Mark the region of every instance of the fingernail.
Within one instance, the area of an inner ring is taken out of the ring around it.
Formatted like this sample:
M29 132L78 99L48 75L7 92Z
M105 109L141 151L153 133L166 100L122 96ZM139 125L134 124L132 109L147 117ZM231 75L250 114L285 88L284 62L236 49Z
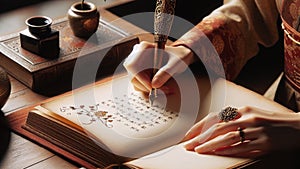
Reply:
M194 147L194 151L198 153L206 153L209 151L205 150L205 146L203 149L203 146L199 146L195 148Z
M195 147L199 145L197 142L190 140L192 141L189 141L184 143L184 148L188 150L194 150Z
M183 145L185 149L189 150L193 150L193 149L190 144L191 143L184 143Z

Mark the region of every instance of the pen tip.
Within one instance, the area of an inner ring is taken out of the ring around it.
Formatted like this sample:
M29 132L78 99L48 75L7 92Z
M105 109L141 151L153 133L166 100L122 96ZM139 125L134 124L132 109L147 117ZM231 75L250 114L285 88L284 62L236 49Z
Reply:
M154 102L150 100L149 103L149 107L148 108L152 107L153 103Z
M153 104L155 97L154 90L152 89L149 94L149 99L150 107L154 106L153 105Z

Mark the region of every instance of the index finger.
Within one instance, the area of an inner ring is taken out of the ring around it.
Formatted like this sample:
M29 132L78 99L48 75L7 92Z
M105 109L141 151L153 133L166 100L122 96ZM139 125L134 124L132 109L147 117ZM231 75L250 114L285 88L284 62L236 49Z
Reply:
M241 117L240 112L239 114L238 109L237 109L229 106L225 108L220 111L222 112L216 113L217 112L208 114L205 118L192 127L187 133L183 141L191 139L204 132L210 128L215 124L222 121L228 122L229 120L233 120L237 119Z
M151 76L152 76L150 72L152 71L150 70L144 70L144 71L137 73L135 77L137 81L138 80L148 91L151 91L152 87L151 82L152 81Z
M183 137L183 141L186 141L191 139L195 137L201 133L205 131L209 128L214 124L219 122L218 114L216 113L210 113L205 117L204 117L201 121L197 123L193 126L191 128L186 134L184 138Z

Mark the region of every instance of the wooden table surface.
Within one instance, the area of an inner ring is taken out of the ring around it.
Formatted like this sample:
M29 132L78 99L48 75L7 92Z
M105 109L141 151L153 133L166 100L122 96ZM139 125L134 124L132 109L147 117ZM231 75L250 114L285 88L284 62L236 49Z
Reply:
M67 169L81 168L80 166L76 166L45 149L28 140L27 140L16 134L10 133L11 137L9 146L0 164L0 169L41 169L39 168L56 169L60 168ZM25 24L24 22L28 17L36 15L45 15L50 17L53 19L65 16L67 11L71 4L79 0L55 0L53 1L46 1L41 3L0 14L0 34L1 36L21 30L25 28ZM46 99L47 97L34 92L12 77L10 75L10 79L12 87L11 93L9 99L2 109L1 109L5 116L15 111ZM122 4L133 0L89 0L99 6L100 9ZM114 21L119 17L105 10L100 10L102 16L106 15L105 19ZM140 39L147 40L151 35L146 33L145 31L136 27L138 29L131 29L135 33L142 32Z

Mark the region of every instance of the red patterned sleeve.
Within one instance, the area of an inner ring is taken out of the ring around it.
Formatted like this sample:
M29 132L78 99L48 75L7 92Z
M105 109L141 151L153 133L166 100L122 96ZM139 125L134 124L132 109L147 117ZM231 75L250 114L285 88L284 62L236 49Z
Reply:
M221 75L225 73L227 79L232 80L236 78L242 68L249 59L257 54L259 49L258 44L262 44L266 46L272 46L278 39L276 23L278 15L275 0L269 0L260 1L252 0L254 1L227 0L226 3L204 19L192 29L185 34L179 39L173 43L174 46L183 45L191 49L201 60L206 67ZM205 42L209 39L210 43ZM222 65L217 64L221 62ZM210 44L213 47L209 47Z

